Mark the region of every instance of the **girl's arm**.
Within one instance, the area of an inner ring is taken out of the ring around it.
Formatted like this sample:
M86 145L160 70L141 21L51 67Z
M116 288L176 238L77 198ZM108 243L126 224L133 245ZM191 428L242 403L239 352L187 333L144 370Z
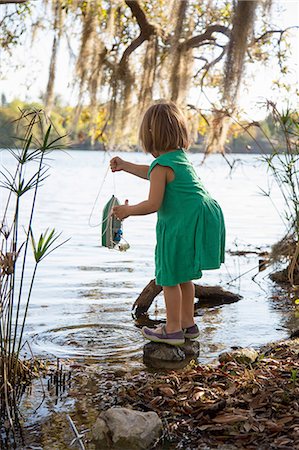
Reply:
M148 199L138 204L134 205L128 205L127 200L125 205L115 206L113 209L113 213L117 218L121 220L130 216L137 215L145 215L153 213L157 211L160 207L162 203L165 191L165 188L167 180L167 169L169 168L157 165L152 171L150 177L150 190Z
M123 160L119 157L115 157L110 160L110 165L112 172L119 171L124 171L132 174L138 177L145 179L147 179L147 174L149 169L149 165L142 165L136 164Z

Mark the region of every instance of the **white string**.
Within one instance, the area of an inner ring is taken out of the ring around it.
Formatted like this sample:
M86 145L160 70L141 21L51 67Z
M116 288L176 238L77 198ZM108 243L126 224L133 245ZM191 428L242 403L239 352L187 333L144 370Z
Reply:
M102 221L98 223L93 225L91 222L91 219L97 202L103 187L110 169L110 165L109 164L105 174L100 186L99 190L93 205L89 218L88 223L90 227L97 227L101 225L102 223Z
M116 197L116 175L114 171L113 174L113 193Z

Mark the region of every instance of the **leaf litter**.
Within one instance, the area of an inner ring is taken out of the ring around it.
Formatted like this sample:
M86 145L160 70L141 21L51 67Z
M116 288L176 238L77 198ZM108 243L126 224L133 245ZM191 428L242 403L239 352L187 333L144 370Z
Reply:
M299 338L276 343L270 344L259 351L256 361L251 362L234 359L233 354L217 365L203 365L193 361L186 368L178 370L128 372L124 369L110 371L102 370L95 364L68 364L72 371L72 386L67 395L76 400L75 408L70 414L79 430L92 429L96 418L102 411L112 407L123 406L142 411L155 411L163 422L163 434L151 449L163 450L168 449L201 450L218 449L224 450L245 449L272 450L299 450ZM47 448L54 447L65 440L65 430L58 435L53 428L53 422L48 420L40 429L41 433L47 436ZM92 440L92 435L87 432L84 437L84 445L91 450L96 449ZM56 419L61 430L63 414L58 413ZM48 433L51 422L51 439Z

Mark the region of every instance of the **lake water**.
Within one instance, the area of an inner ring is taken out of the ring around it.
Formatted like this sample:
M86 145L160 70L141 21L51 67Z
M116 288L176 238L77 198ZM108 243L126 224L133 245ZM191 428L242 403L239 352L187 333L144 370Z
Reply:
M40 189L33 229L37 235L49 227L63 232L62 240L71 237L70 241L53 253L39 266L26 327L26 336L35 354L50 357L90 358L106 366L142 366L142 348L145 342L132 317L131 310L133 303L147 283L154 277L155 214L141 217L133 217L124 221L124 237L130 244L130 248L126 253L100 247L100 225L103 206L114 192L121 202L128 198L132 205L147 198L149 183L125 173L113 174L107 171L111 154L89 151L74 151L67 153L55 151L51 156L51 174ZM201 351L200 362L212 362L218 354L234 345L243 346L256 346L288 336L294 323L294 312L291 307L283 307L272 298L275 293L274 285L268 278L269 271L261 272L253 282L251 277L257 273L258 255L239 257L227 254L226 261L219 270L205 271L200 282L206 285L219 285L243 296L237 303L207 308L200 308L196 320L201 331ZM284 226L270 200L260 194L260 188L267 190L270 180L265 166L256 155L234 155L230 160L237 159L232 174L228 165L221 155L211 155L202 166L202 155L192 153L191 158L199 175L209 191L222 207L226 221L227 233L227 250L246 250L258 247L266 249L284 235ZM161 319L165 318L163 299L160 295L157 302L149 311L152 318ZM134 163L150 164L152 156L139 153L130 153L122 155ZM1 151L0 156L2 166L12 169L14 161L7 152ZM278 192L273 185L272 198L277 208L281 210L284 206ZM29 210L29 198L24 198L22 212L24 219ZM100 193L90 225L89 218L95 199L101 187ZM2 191L1 209L4 205L5 195ZM33 266L31 257L29 269ZM248 271L247 275L239 276Z

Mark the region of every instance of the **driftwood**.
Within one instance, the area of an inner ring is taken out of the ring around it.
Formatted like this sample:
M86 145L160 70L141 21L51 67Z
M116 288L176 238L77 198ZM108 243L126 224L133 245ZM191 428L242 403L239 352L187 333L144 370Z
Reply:
M225 290L219 286L201 286L194 283L195 289L195 297L199 299L199 302L195 303L195 307L217 306L217 305L233 303L241 299L241 296ZM135 317L138 318L147 312L156 296L162 291L162 287L160 285L156 285L155 280L153 278L143 290L139 296L136 300L133 305L132 310L134 310Z

